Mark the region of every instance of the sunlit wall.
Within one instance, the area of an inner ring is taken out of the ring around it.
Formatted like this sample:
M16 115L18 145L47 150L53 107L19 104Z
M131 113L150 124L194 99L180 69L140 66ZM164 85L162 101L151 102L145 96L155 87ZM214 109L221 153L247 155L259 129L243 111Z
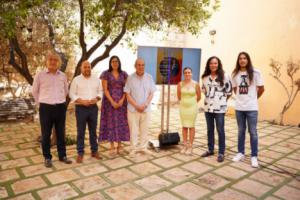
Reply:
M242 51L248 52L252 58L254 66L262 72L265 82L265 93L259 101L260 107L259 116L260 120L269 120L278 119L279 113L287 100L287 96L279 83L270 76L270 59L274 58L285 64L288 59L300 60L300 0L222 0L220 8L209 21L207 27L201 31L200 35L196 37L189 34L178 34L171 32L167 40L160 41L162 36L156 33L150 37L145 34L141 34L135 38L136 45L146 45L202 48L201 73L202 74L205 63L208 57L215 55L221 58L224 68L227 73L231 73L235 65L238 53ZM130 73L134 72L133 64L136 57L136 53L129 49L120 47L114 49L111 55L115 54L119 55L122 61L122 67ZM296 125L300 123L300 93L292 106L286 114L285 123ZM106 59L98 65L96 70L101 71L107 68L108 62ZM283 80L290 87L289 79L285 76L286 72L282 68ZM209 33L210 30L217 30L213 38ZM300 71L299 71L296 78L300 78ZM214 39L214 44L210 41Z

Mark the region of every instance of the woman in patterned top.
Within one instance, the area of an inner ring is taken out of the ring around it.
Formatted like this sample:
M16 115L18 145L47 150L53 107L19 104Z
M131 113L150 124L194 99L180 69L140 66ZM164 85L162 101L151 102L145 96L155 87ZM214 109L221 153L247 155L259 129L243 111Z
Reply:
M110 151L110 155L121 154L121 141L130 141L130 136L127 115L127 103L124 91L124 87L128 76L126 72L121 70L121 64L120 59L116 56L112 56L109 61L109 69L103 72L100 77L104 91L104 95L102 103L101 109L100 130L99 141L109 141L111 145ZM114 144L116 141L118 144L116 150Z
M223 69L221 61L218 57L212 56L207 61L205 70L202 76L202 91L204 92L205 96L204 104L205 116L207 124L208 150L200 156L205 157L210 156L214 154L214 124L216 124L216 128L218 133L219 143L219 149L217 162L224 162L225 144L224 118L227 109L227 100L231 95L232 89L232 85L229 76L225 75Z

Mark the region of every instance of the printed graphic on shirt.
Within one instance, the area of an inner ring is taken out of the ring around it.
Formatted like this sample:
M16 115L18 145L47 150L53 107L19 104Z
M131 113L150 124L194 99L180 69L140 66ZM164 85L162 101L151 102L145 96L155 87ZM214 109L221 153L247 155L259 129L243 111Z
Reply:
M248 71L240 71L234 76L232 78L233 87L237 88L237 93L235 97L235 109L241 111L256 111L258 110L257 91L257 87L265 85L264 84L262 75L258 70L254 69L253 72L253 80L250 82L249 76L247 72Z
M239 86L239 94L243 95L247 95L248 93L249 84L248 83L248 75L241 75L241 82Z
M230 81L226 79L223 86L220 86L220 83L215 81L211 77L207 77L207 78L203 80L203 87L204 91L206 91L205 95L206 97L204 102L204 106L205 112L220 113L225 113L227 109L227 95L231 95L232 87L231 81Z

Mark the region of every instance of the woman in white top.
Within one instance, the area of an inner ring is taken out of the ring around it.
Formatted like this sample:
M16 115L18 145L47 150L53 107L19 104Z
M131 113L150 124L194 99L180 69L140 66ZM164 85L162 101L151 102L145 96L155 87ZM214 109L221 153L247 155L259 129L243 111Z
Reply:
M205 158L214 154L214 129L215 124L218 134L218 138L219 144L218 155L217 162L224 162L225 144L225 139L224 120L225 114L227 110L227 100L231 95L232 89L232 85L229 76L225 75L222 65L221 61L217 56L212 56L207 61L205 70L202 76L202 90L205 95L204 108L205 112L205 116L207 124L208 150L200 156Z

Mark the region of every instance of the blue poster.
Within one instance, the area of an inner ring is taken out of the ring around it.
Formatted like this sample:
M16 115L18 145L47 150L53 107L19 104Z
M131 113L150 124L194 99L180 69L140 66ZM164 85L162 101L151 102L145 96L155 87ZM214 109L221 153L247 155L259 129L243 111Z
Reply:
M145 71L150 74L151 74L156 84L168 83L172 84L176 84L183 79L183 69L186 67L190 67L193 72L193 80L198 81L199 83L200 76L199 78L200 69L201 49L191 48L178 48L162 47L158 47L138 46L138 57L145 59Z

